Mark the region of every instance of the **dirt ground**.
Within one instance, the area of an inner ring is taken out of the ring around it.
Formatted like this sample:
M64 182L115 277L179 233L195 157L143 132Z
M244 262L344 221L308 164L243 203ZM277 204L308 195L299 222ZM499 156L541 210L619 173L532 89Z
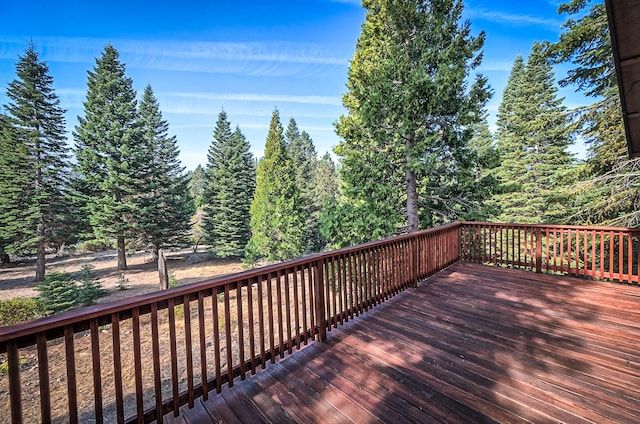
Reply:
M88 264L93 266L103 288L107 290L107 294L97 300L99 304L158 290L159 281L157 266L149 252L139 252L127 256L128 270L122 271L117 270L117 253L114 249L102 252L74 255L62 258L52 258L47 261L46 272L68 272L74 277L78 276L83 265ZM190 248L166 253L168 270L173 273L179 285L192 283L216 276L243 271L245 267L240 260L216 259L206 252L206 247L202 247L194 254ZM35 277L35 263L31 261L0 265L0 301L18 297L37 297ZM127 290L118 290L118 278L122 273L128 281Z

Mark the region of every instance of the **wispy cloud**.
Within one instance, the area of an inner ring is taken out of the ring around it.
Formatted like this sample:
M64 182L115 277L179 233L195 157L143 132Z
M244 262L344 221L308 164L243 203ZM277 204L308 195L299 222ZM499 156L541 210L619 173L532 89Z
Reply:
M490 61L488 62L483 62L478 69L480 71L510 71L513 66L513 61Z
M245 93L204 93L182 92L164 92L160 94L164 98L173 97L199 99L212 100L246 101L257 102L284 103L292 103L315 104L341 106L341 100L339 97L321 96L313 96L273 94Z
M472 8L466 9L466 15L470 18L482 19L502 24L508 24L522 26L542 26L559 30L562 24L562 20L558 18L552 18L523 14L516 14L500 11Z
M161 70L272 76L281 76L296 75L321 66L333 68L338 67L341 73L347 66L352 53L339 46L313 43L279 42L223 42L148 40L116 40L85 38L46 37L34 39L36 46L42 53L42 58L48 62L94 63L106 44L112 43L120 53L123 61L130 67ZM12 37L0 37L0 59L14 59L23 52L29 40Z

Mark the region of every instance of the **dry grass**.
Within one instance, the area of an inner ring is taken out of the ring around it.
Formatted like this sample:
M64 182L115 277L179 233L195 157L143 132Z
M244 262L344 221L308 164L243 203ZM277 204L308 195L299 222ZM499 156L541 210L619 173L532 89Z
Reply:
M249 355L249 343L246 333L249 321L257 323L258 311L257 306L258 290L256 285L242 288L244 341L238 339L237 300L235 290L230 293L229 302L231 321L226 323L224 317L224 295L205 299L203 307L206 367L208 379L216 375L215 362L219 361L222 373L226 370L228 348L231 353L231 364L238 364L240 343L244 346L245 355ZM49 270L56 271L75 272L85 263L93 264L109 294L101 302L157 290L157 272L149 254L139 254L129 258L130 270L125 272L132 288L120 292L116 286L120 272L115 269L115 252L98 255L69 258L49 264ZM199 314L197 302L191 302L190 306L192 350L187 353L185 338L184 306L176 306L176 331L179 391L187 390L187 356L192 356L195 385L202 381L201 367ZM204 254L191 255L184 251L173 253L168 261L168 268L173 271L180 284L198 281L212 276L243 270L242 264L236 261L204 260ZM74 346L80 422L93 422L94 412L92 359L90 333L76 335ZM64 341L59 339L48 342L49 372L53 422L67 422L67 382ZM40 391L38 378L37 351L32 348L20 350L24 422L39 422ZM105 422L116 422L112 330L110 325L100 329L99 336L103 400ZM130 319L120 323L123 391L125 395L125 416L136 415L133 325ZM142 380L145 410L155 405L152 352L151 316L145 315L140 318L140 344L142 355ZM171 398L172 385L168 310L158 312L161 381L163 401ZM0 270L0 276L12 275L13 279L1 278L0 283L7 291L29 289L16 286L20 278L29 279L29 266ZM9 417L8 378L0 375L0 416ZM217 325L220 332L220 351L216 350L213 329ZM253 295L253 317L248 315L248 289ZM225 335L225 325L230 327L233 335L228 347ZM308 305L292 306L288 308L300 308L300 315L309 314ZM263 299L265 303L264 320L267 321L267 292L264 286ZM287 285L283 284L280 294L284 312L287 308L283 291ZM213 299L217 302L219 315L216 321L213 315ZM277 344L279 331L277 320L272 330ZM275 305L278 291L274 282L272 294ZM265 345L269 344L269 329L265 326ZM258 354L259 335L256 327L255 348ZM299 331L292 322L292 335ZM299 274L299 283L307 279ZM284 330L284 340L289 337ZM290 309L292 320L295 313Z

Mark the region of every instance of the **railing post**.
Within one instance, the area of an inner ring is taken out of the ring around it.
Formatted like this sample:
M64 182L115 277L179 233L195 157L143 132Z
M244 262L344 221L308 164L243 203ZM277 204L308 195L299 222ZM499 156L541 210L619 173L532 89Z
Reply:
M537 273L541 273L542 269L542 231L541 227L536 227L535 229L536 245L536 257L535 272Z
M321 259L315 262L314 277L314 294L315 312L319 329L318 340L322 342L326 341L326 334L327 320L325 314L325 300L323 260Z
M419 271L418 256L418 241L417 236L414 235L410 241L410 253L411 261L410 259L411 273L411 286L415 288L418 286Z

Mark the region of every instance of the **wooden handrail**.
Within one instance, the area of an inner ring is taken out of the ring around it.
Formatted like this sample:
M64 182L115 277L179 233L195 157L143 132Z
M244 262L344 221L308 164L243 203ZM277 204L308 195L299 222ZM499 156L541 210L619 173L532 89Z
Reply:
M430 275L460 260L460 223L445 226L319 254L149 294L81 309L0 329L0 353L7 354L11 417L13 422L37 420L48 422L62 417L53 417L53 397L65 392L67 408L66 421L75 422L90 419L100 423L104 420L162 422L162 416L186 404L193 405L197 396L207 397L210 390L222 391L224 383L231 386L235 377L242 378L314 339L324 340L328 331L359 315ZM32 385L38 381L40 393L25 399L21 381ZM20 362L23 353L33 356L37 368L21 369ZM122 364L135 364L130 375L123 375ZM79 381L93 381L89 391L86 385L78 390ZM133 351L120 349L126 342L134 345ZM53 357L64 358L65 365L52 362ZM90 358L86 365L77 366L88 353ZM170 387L162 386L163 378L170 381Z
M633 283L639 282L640 266L640 229L597 226L540 225L461 222L461 260L486 263L502 266L508 266L542 272L567 274L614 281Z

